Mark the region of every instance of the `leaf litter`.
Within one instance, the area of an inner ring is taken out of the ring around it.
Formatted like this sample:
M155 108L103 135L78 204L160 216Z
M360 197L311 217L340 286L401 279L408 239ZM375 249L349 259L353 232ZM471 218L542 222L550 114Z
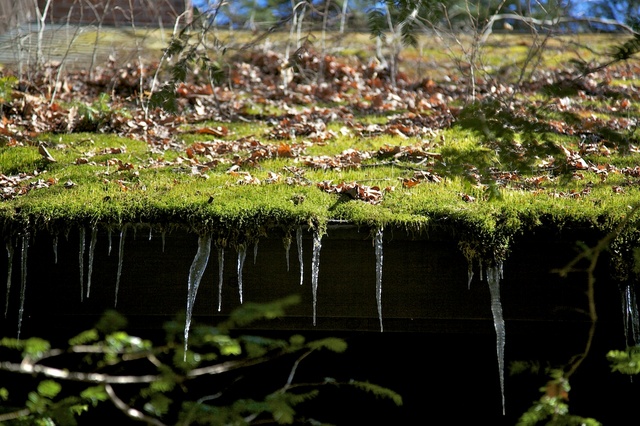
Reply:
M46 72L21 85L3 105L0 123L0 147L42 146L37 139L45 133L62 134L91 131L144 141L157 158L138 163L115 159L94 162L94 156L123 154L127 148L108 148L102 151L86 150L76 158L75 165L93 164L121 171L135 171L147 168L185 168L192 174L206 178L209 170L224 165L239 185L284 182L291 185L311 185L304 175L304 169L346 171L373 165L403 165L407 171L400 183L405 190L426 182L436 184L445 180L446 160L433 142L443 130L460 125L466 86L455 75L440 83L427 78L413 82L401 71L393 83L388 68L375 61L363 62L304 49L296 58L297 72L285 74L283 55L270 51L255 52L230 64L229 85L214 87L196 78L176 86L177 114L158 108L145 110L140 93L146 93L142 75L153 75L151 66L128 64L119 67L114 60L97 69L92 77L83 71L65 73L57 83ZM523 123L533 123L553 134L580 138L573 148L556 142L559 152L538 159L536 167L525 170L480 169L469 164L465 173L481 188L489 178L505 188L543 193L547 182L557 179L556 170L568 171L576 181L584 177L584 172L594 172L604 182L611 173L625 176L629 182L614 186L613 193L624 193L624 186L634 185L640 178L640 168L593 162L622 153L637 153L640 146L633 133L638 125L633 106L640 93L632 83L618 87L598 82L637 76L640 66L629 64L623 67L608 67L581 79L564 70L543 70L518 87L488 81L478 81L478 103L495 98L496 94L511 94L517 89L521 96L511 98L510 104L497 112L507 114L515 124L506 124L515 133ZM10 175L0 174L2 200L9 200L37 189L45 189L58 184L57 180L42 178L46 170L22 172ZM319 182L314 183L319 189L377 205L392 187L367 186L360 182ZM326 145L343 136L360 139L388 136L400 143L369 150L353 147L332 155L308 155L310 147ZM272 172L262 181L245 169L259 168L263 161L278 158L291 159L300 172L286 178L287 170ZM557 82L571 82L575 96L532 101L531 96ZM263 123L264 134L236 137L230 126L235 122ZM581 190L547 192L552 197L584 197L590 193L588 185ZM516 142L509 149L521 158L530 153ZM548 119L531 111L544 107L555 116ZM169 150L179 153L177 158L168 162L162 155ZM499 152L505 145L490 139L486 144ZM381 116L379 124L356 117ZM66 147L62 144L48 148L47 155ZM185 134L204 139L185 143ZM122 180L115 181L124 191L130 187ZM103 93L109 93L107 106L101 105ZM467 201L475 199L470 193L460 195ZM629 135L627 144L615 136ZM334 123L343 124L339 131L329 126Z

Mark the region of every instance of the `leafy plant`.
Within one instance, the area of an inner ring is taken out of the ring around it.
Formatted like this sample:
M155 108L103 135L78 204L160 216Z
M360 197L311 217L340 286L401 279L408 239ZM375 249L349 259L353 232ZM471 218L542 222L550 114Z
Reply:
M11 100L12 94L14 89L18 83L18 78L9 74L8 76L4 76L0 78L0 104L6 103Z
M176 320L165 324L166 339L160 345L122 331L127 321L115 311L107 311L95 326L69 339L67 348L53 348L49 342L40 338L19 339L2 338L0 345L13 354L19 353L20 362L7 361L0 363L0 369L16 374L33 375L43 379L36 382L24 402L18 401L9 386L0 389L0 398L6 402L0 416L1 424L55 424L74 425L84 413L108 402L132 418L157 425L178 422L182 425L193 424L252 424L266 421L281 424L291 424L299 420L298 407L319 395L321 387L349 387L391 400L397 405L403 405L401 396L389 389L364 381L351 380L343 382L328 378L315 382L295 383L294 378L300 362L314 352L324 350L340 353L346 350L346 343L340 338L326 338L310 341L299 335L283 339L240 334L236 327L279 316L286 307L298 302L298 297L290 297L263 305L248 303L235 310L227 319L214 326L197 325L193 328L186 357L181 340L183 323ZM259 380L250 381L252 370L261 365L274 364L279 359L292 363L286 383L264 383L264 374L258 374ZM72 382L80 383L81 387L71 386Z

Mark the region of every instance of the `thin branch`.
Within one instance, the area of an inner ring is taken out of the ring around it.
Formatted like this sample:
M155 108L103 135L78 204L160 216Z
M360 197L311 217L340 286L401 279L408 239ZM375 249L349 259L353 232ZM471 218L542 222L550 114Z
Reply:
M285 392L291 387L297 368L302 360L312 353L314 351L308 351L301 355L294 363L291 370L286 383L284 387L283 387L281 391Z
M0 422L5 422L17 419L23 418L31 414L30 410L25 408L17 411L1 414L0 415Z
M589 310L589 316L591 324L589 329L588 336L584 351L574 359L570 367L565 374L565 378L569 378L578 368L588 355L591 349L594 337L597 320L597 313L595 299L595 271L600 254L608 249L612 240L617 237L628 224L631 219L640 208L640 204L636 204L632 209L628 215L617 225L615 229L600 240L594 247L586 248L562 269L552 271L565 278L569 272L577 271L576 265L581 261L588 259L589 264L585 271L588 277L587 288L587 294Z
M486 42L487 38L491 35L494 23L497 21L510 19L519 21L532 25L530 24L541 26L557 26L558 24L569 23L594 23L612 26L622 29L632 34L637 33L629 26L616 20L592 18L562 17L551 19L538 19L527 16L523 16L516 14L507 13L505 14L496 14L491 17L486 25L481 37L481 43Z
M9 362L0 362L0 370L25 374L40 374L47 377L65 380L92 383L121 384L150 383L160 379L162 375L145 375L137 376L133 375L127 376L113 376L105 374L95 373L73 372L63 369L40 365L26 364L20 364Z
M106 385L105 390L113 404L125 414L129 417L138 420L144 421L148 424L159 426L167 426L157 419L153 417L146 415L140 411L129 406L120 399L116 394L111 385Z

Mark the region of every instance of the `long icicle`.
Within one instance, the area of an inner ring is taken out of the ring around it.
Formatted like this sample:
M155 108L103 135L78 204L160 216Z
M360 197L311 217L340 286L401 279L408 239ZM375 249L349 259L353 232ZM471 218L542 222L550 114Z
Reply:
M218 251L218 268L219 266L218 273L218 312L220 312L222 307L222 296L223 284L224 262L224 248L219 246Z
M20 300L20 304L18 318L18 322L17 339L20 339L21 328L22 324L23 317L26 292L27 264L28 251L29 241L30 236L28 232L22 236L21 259L21 279Z
M80 289L80 301L83 302L84 298L84 258L85 250L86 230L84 226L79 227L79 267Z
M245 245L240 245L238 248L237 271L238 282L239 298L241 305L243 302L243 268L246 256L247 250Z
M299 265L300 279L300 285L303 285L303 279L304 275L303 270L303 256L302 233L302 227L299 226L296 230L296 238L298 254Z
M117 273L115 292L115 296L114 307L117 306L118 295L119 291L119 287L122 269L123 263L124 250L124 246L126 234L126 225L124 225L121 230L120 234L119 251L119 255Z
M7 270L6 295L5 310L4 317L7 318L10 298L10 292L12 281L13 266L14 248L10 240L9 239L6 243L7 257L8 255L7 266L8 266Z
M382 279L383 257L383 229L381 228L377 230L375 237L375 245L376 267L376 297L378 312L380 327L380 331L383 332L382 305Z
M195 302L198 289L209 259L211 248L212 237L209 235L207 236L199 236L198 241L198 247L197 252L190 268L188 280L188 289L186 315L184 334L184 361L186 361L187 356L189 331Z
M320 233L317 231L315 231L313 237L312 267L312 282L313 304L313 325L316 326L317 291L318 287L319 267L320 260L321 240Z
M97 229L94 225L91 232L91 238L89 248L88 262L87 283L87 290L86 297L89 298L90 296L93 267L95 253L95 249L97 242Z
M489 287L491 299L491 307L496 335L496 345L502 401L503 416L505 412L504 370L504 350L506 333L500 297L500 282L502 267L502 262L498 262L498 264L493 266L488 266L486 270L486 276Z

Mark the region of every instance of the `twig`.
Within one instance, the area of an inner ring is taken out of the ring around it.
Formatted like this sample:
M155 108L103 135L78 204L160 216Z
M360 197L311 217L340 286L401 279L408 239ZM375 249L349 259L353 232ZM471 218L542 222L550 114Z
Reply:
M117 396L111 385L105 385L105 389L110 399L114 405L129 417L137 420L141 420L153 425L160 426L167 426L157 419L153 417L146 415L140 411L129 406L125 403Z
M31 412L30 410L25 408L17 411L1 414L0 415L0 422L4 422L13 420L21 418L28 416Z
M640 208L640 204L636 204L632 209L630 213L617 225L615 229L600 240L594 247L586 248L562 269L552 271L565 278L569 272L579 271L575 267L581 260L589 259L589 264L585 271L588 275L587 290L587 294L589 309L589 316L591 323L586 344L583 353L577 356L565 374L566 379L573 375L589 353L593 342L597 320L597 314L595 300L595 278L594 273L600 254L608 248L612 240L618 236L627 225L631 219Z

